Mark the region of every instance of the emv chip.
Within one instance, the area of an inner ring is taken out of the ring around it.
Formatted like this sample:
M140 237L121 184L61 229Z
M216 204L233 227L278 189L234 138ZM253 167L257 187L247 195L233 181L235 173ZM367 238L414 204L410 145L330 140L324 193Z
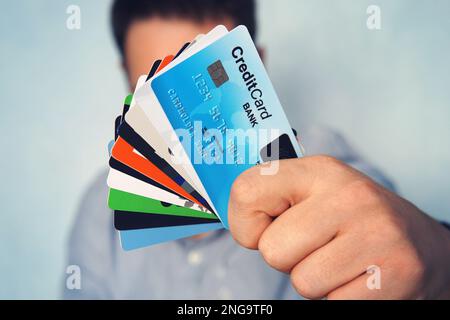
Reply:
M218 60L212 64L207 68L208 72L212 79L216 87L218 88L222 85L229 80L229 78L220 60Z

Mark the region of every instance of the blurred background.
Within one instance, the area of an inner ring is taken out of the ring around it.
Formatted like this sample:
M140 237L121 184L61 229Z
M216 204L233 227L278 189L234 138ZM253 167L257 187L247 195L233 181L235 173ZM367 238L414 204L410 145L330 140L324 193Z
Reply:
M450 2L446 0L358 0L346 1L324 0L259 0L260 43L265 49L268 70L292 125L301 131L302 125L313 123L330 127L341 132L362 155L385 172L397 185L399 193L436 218L450 220L450 105L450 14ZM3 151L0 160L2 182L0 188L2 211L0 215L0 298L59 298L65 269L66 246L71 225L82 193L99 171L107 165L107 143L112 137L114 116L121 110L122 99L127 92L118 57L109 28L109 0L17 0L3 4L0 11L1 59L0 83L2 103L0 147ZM381 7L382 29L375 31L366 28L366 9L371 3ZM67 7L73 4L81 8L81 30L66 29Z

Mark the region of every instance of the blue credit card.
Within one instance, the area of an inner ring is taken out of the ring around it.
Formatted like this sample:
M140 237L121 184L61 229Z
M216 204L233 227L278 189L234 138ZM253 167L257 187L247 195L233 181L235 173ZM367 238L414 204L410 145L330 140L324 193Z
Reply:
M208 223L210 224L188 225L184 226L166 227L147 229L130 230L124 231L119 231L121 244L122 248L127 251L141 248L156 244L193 236L203 233L221 229L224 227L221 223Z
M224 226L228 228L227 210L231 187L236 178L244 171L257 164L271 160L290 158L302 156L301 150L253 42L246 27L240 26L229 33L179 64L157 76L151 82L151 86L173 128L177 133L179 138L210 198Z

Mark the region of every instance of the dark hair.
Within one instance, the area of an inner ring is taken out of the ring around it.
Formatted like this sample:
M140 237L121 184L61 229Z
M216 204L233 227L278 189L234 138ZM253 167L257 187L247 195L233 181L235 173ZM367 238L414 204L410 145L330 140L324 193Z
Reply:
M237 25L246 25L253 39L256 34L256 12L254 0L114 0L111 13L111 21L114 38L117 46L122 56L124 56L124 45L127 32L132 22L141 19L149 18L153 16L172 17L180 17L192 19L200 22L207 19L212 19L229 18Z

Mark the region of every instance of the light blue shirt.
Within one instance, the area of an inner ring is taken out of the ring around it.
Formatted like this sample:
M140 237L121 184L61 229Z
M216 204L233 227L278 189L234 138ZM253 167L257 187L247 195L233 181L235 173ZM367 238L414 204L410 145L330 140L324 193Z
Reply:
M273 269L265 263L258 251L249 250L238 246L227 231L217 231L200 240L186 239L165 243L134 251L126 252L121 249L117 233L114 228L112 211L107 207L106 171L97 178L84 195L73 227L69 243L69 255L67 265L79 265L81 273L81 289L68 290L64 285L64 297L70 299L296 299L300 298L290 284L289 276ZM392 185L381 173L358 156L340 136L329 130L315 127L307 129L302 128L302 142L308 155L325 154L336 157L368 175L381 184L392 189Z

